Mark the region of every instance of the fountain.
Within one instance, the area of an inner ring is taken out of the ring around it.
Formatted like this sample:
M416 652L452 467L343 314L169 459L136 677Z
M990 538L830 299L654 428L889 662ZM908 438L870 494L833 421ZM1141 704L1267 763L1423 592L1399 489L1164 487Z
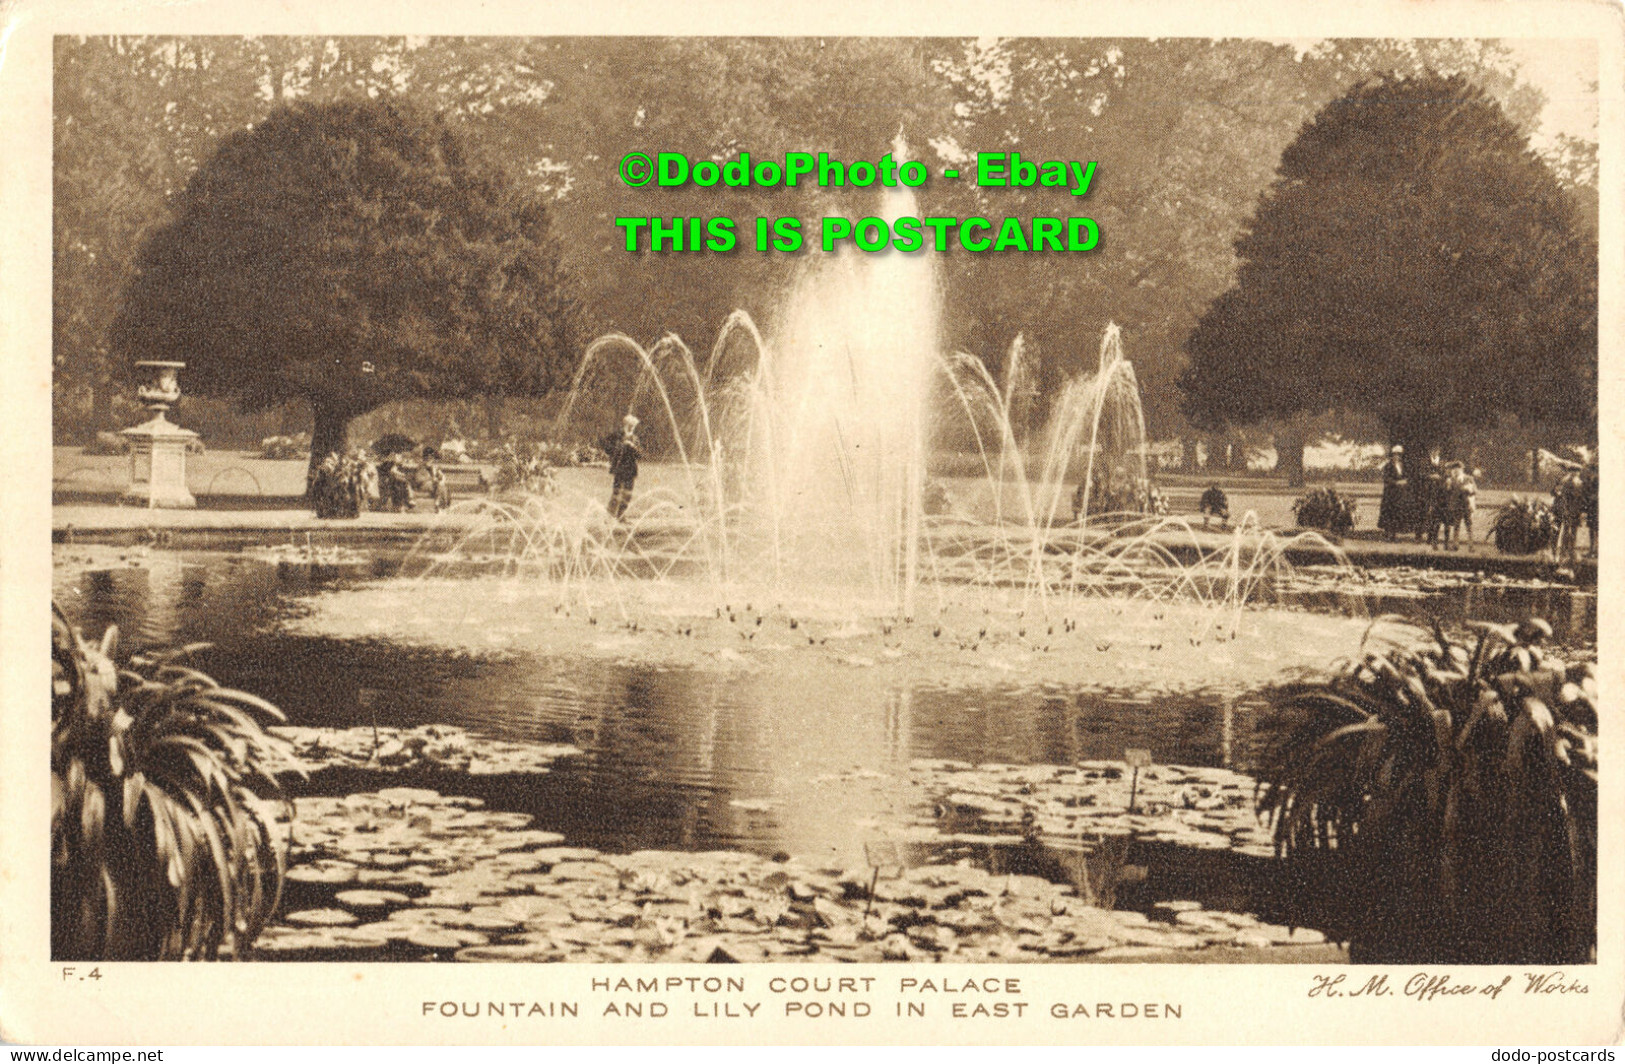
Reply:
M932 262L923 251L906 254L889 250L866 256L840 255L798 286L791 299L775 344L760 360L760 385L750 390L751 418L768 446L748 455L749 472L771 532L781 578L788 558L802 583L863 586L910 614L919 573L921 538L921 495L924 482L931 378L937 359L937 291ZM900 188L886 194L881 213L889 220L918 213L912 190Z
M567 489L551 496L461 502L455 528L426 536L407 570L428 576L469 555L495 561L503 572L539 572L572 603L625 602L628 578L682 581L682 597L724 604L734 599L813 602L868 616L911 617L934 606L940 613L971 591L974 607L1064 613L1080 595L1241 603L1281 564L1285 544L1244 521L1226 551L1199 542L1187 521L1136 514L1086 515L1075 523L1068 485L1080 482L1084 499L1108 476L1148 483L1138 385L1116 324L1106 325L1095 372L1067 382L1052 405L1046 427L1025 439L1023 408L1036 394L1024 341L1018 336L1006 360L1002 383L974 356L939 349L937 283L931 258L889 250L875 255L835 254L811 262L794 286L769 340L745 311L733 312L703 356L672 333L647 346L616 332L589 345L554 427L556 439L593 439L601 422L635 411L669 453L663 478L646 477L623 525L610 519L596 495ZM957 482L967 507L927 517L922 503L933 444L953 428L973 449L960 457L982 473ZM888 190L881 211L891 219L917 211L911 189Z

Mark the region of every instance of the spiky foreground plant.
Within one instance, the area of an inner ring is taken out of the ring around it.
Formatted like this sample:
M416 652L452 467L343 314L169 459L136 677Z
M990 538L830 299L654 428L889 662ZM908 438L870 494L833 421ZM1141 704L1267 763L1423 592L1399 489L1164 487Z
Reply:
M292 763L284 744L263 730L260 719L283 720L278 709L255 696L221 687L206 675L176 662L198 646L132 659L124 670L112 664L117 629L110 628L99 647L86 644L53 604L52 865L52 948L55 959L216 959L225 947L233 957L243 957L279 901L285 856L267 800L279 791L270 765Z
M1597 719L1595 679L1590 665L1567 667L1542 648L1552 628L1534 618L1515 627L1485 625L1471 649L1409 626L1410 642L1372 648L1325 683L1290 688L1277 703L1301 720L1260 771L1260 810L1273 819L1277 848L1290 867L1315 869L1304 883L1329 875L1329 889L1346 900L1351 960L1386 963L1583 963L1593 957L1596 933Z

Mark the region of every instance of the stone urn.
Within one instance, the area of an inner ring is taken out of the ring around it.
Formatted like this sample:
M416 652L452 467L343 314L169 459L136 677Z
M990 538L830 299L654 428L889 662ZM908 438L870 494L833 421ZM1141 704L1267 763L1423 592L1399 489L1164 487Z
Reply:
M137 387L137 396L154 416L142 424L122 431L121 435L129 441L131 457L131 483L122 496L124 502L152 508L193 508L197 502L187 488L186 461L189 444L198 438L197 433L179 427L168 421L166 413L181 395L177 374L186 363L165 361L136 362L137 369L147 371L148 380Z

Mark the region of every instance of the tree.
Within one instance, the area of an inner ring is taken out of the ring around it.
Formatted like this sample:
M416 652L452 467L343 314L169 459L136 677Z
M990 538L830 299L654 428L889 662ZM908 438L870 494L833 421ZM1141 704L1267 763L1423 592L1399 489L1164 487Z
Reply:
M1236 284L1213 302L1186 343L1192 363L1180 379L1186 414L1201 425L1235 424L1336 410L1374 414L1408 453L1426 453L1458 426L1483 424L1501 412L1594 426L1597 388L1597 247L1570 198L1499 105L1460 76L1425 75L1364 82L1322 110L1283 153L1279 174L1235 247L1241 263Z
M287 106L252 127L228 134L173 201L173 219L147 238L113 326L112 349L124 360L167 358L188 361L187 385L200 394L232 397L250 411L298 398L309 403L314 417L312 462L345 446L349 420L391 400L417 396L544 395L566 374L580 336L581 311L562 267L544 202L477 157L447 123L387 98Z
M1177 380L1186 362L1181 348L1207 305L1235 280L1234 239L1274 174L1275 162L1306 119L1361 80L1383 73L1418 74L1430 69L1468 75L1494 97L1521 128L1536 128L1544 97L1517 77L1517 60L1502 43L1490 40L1328 39L1306 48L1260 40L1042 38L968 42L944 38L938 66L959 92L966 128L954 134L965 150L1019 150L1027 158L1092 159L1099 163L1089 197L1076 201L1048 190L958 188L968 202L947 214L1049 214L1070 209L1096 218L1102 229L1102 250L1090 255L949 256L949 325L956 342L992 361L1018 331L1041 344L1047 359L1038 369L1045 393L1053 395L1063 377L1090 368L1093 346L1108 318L1119 323L1141 386L1148 432L1157 437L1186 431Z

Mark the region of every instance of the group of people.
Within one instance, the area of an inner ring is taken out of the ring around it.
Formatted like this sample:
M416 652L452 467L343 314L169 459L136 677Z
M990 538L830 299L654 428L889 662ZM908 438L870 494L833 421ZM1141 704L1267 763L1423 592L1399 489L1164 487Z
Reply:
M511 440L504 444L498 459L495 482L491 483L482 481L488 489L496 491L518 490L537 495L554 495L557 491L553 457L542 443L533 444L527 453L522 453L518 445Z
M349 454L329 453L312 472L307 487L307 495L317 517L332 519L357 518L363 511L382 512L400 512L414 509L414 488L433 497L437 513L449 506L450 495L444 472L428 458L414 471L400 455L392 454L375 463L362 448Z
M1402 534L1413 534L1418 542L1425 539L1430 546L1441 545L1449 551L1465 531L1468 542L1472 542L1477 489L1474 471L1468 470L1463 462L1454 460L1442 464L1432 455L1416 462L1407 458L1402 445L1395 444L1382 468L1383 488L1377 525L1390 542Z
M1168 513L1166 498L1149 478L1132 476L1125 468L1116 467L1104 475L1089 478L1086 482L1080 481L1073 497L1074 522L1082 522L1086 516L1119 513L1159 515Z
M1578 532L1583 525L1588 531L1590 552L1595 555L1597 550L1600 509L1600 490L1596 454L1592 453L1584 464L1564 463L1564 472L1554 487L1552 509L1558 528L1557 554L1570 557L1578 552Z

